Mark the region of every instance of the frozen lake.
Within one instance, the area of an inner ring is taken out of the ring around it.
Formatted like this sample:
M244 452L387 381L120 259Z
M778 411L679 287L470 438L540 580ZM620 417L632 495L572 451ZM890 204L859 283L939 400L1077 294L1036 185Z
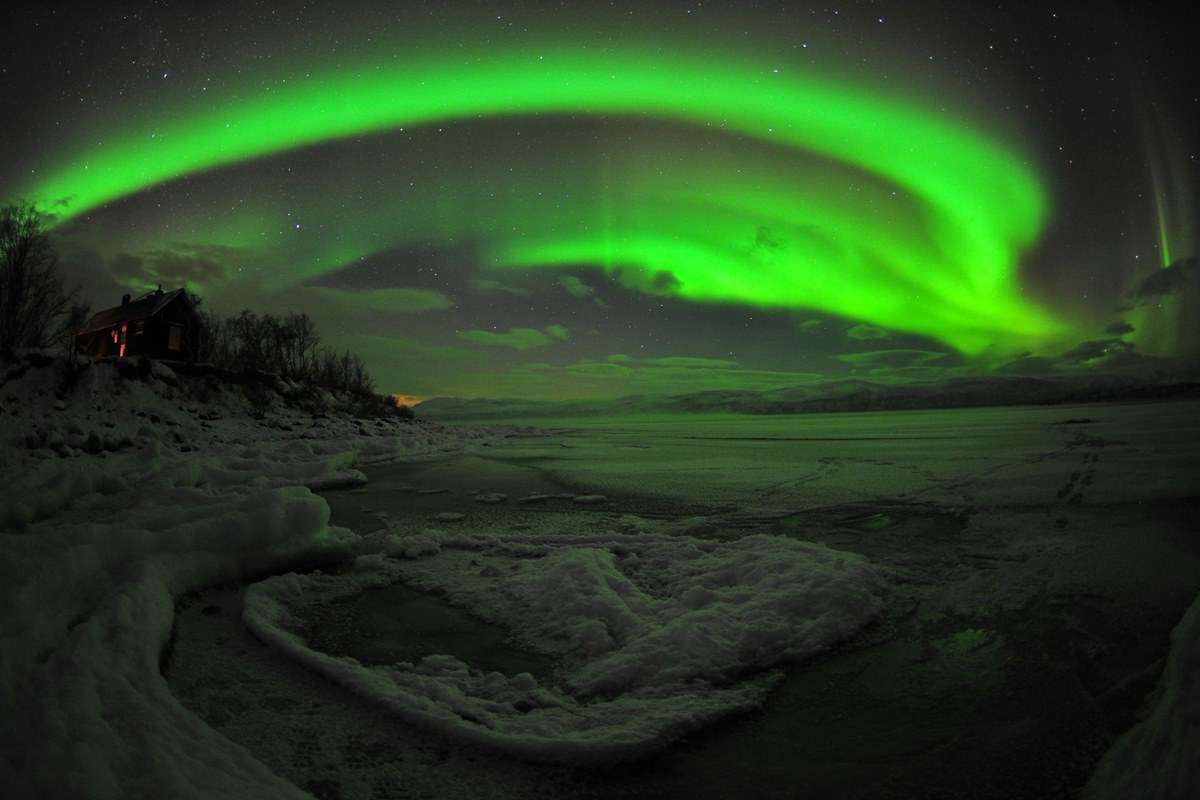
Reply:
M258 643L240 624L242 590L229 586L193 596L181 608L166 675L180 701L283 776L320 797L496 796L827 797L1054 797L1081 787L1112 740L1131 725L1161 671L1170 631L1200 589L1200 403L1181 402L760 417L709 415L511 421L547 430L441 460L367 468L367 487L326 492L334 523L365 533L384 527L403 538L429 528L515 538L561 531L585 537L630 530L730 545L757 534L816 544L864 556L888 582L885 610L878 619L819 655L790 663L760 708L729 716L631 764L585 768L535 764L414 728ZM314 647L369 663L445 654L495 670L554 675L553 659L519 642L521 631L490 623L449 597L397 584L326 605L304 621ZM603 501L574 502L581 495L603 495Z

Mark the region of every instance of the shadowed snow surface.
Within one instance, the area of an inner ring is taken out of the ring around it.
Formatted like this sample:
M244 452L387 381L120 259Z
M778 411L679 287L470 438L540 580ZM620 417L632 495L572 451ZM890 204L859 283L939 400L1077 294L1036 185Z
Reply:
M160 363L133 372L102 362L71 376L64 363L34 359L0 383L0 436L6 444L0 472L0 614L0 689L6 705L0 721L0 784L14 797L301 797L305 795L179 704L161 674L158 661L171 635L176 599L202 587L356 558L354 570L340 577L290 574L265 580L247 594L246 621L258 636L289 655L406 718L460 738L538 759L599 762L634 756L724 714L760 701L774 679L770 666L817 653L874 617L882 608L880 581L862 557L769 536L722 544L636 533L587 538L566 534L513 540L431 531L402 537L385 532L366 537L329 524L329 505L311 489L362 483L361 464L428 456L491 441L502 432L355 418L326 395L319 413L297 407L295 397L315 394L272 378L247 387L176 375ZM543 685L531 676L479 672L448 655L373 669L310 650L292 629L304 605L395 580L444 591L453 602L524 632L529 642L560 659L566 672L560 685ZM504 580L461 569L465 554L504 566Z

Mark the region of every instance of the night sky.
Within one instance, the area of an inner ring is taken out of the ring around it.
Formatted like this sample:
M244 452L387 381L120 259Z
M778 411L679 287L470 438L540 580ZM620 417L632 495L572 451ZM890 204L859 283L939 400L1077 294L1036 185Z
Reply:
M1200 143L1193 24L1154 6L929 3L763 4L431 4L101 4L101 11L38 6L2 11L0 200L29 198L51 213L63 270L98 310L127 292L187 285L217 312L306 310L329 344L362 353L382 390L413 395L580 398L731 388L769 389L849 377L881 381L932 380L975 374L1181 373L1192 369L1200 346L1200 280L1195 259Z

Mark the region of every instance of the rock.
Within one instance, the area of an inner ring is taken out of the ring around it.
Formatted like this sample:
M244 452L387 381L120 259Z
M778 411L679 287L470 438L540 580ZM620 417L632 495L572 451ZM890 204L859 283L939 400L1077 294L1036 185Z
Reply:
M434 518L439 521L444 521L449 522L463 520L466 516L466 514L459 512L441 512L436 514Z
M424 495L437 494L448 492L448 489L444 488L422 488L416 490L416 493Z
M479 494L474 498L476 502L487 504L498 504L504 502L508 499L508 495L501 493L486 493L482 494Z
M590 505L601 504L607 502L607 497L599 494L588 494L584 495L578 495L573 497L573 502L582 505Z

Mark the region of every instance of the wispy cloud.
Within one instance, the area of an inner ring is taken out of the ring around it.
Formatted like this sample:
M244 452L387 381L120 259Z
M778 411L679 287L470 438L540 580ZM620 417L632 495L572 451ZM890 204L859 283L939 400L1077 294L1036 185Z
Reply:
M412 313L450 309L454 304L453 300L440 292L428 289L396 287L375 289L348 289L318 286L310 286L300 290L308 299L337 305L348 308L403 313Z
M508 347L518 350L525 350L543 346L569 338L569 332L563 325L553 324L541 330L524 327L511 328L504 332L484 330L468 330L459 332L457 337L463 340L486 346Z
M850 338L858 340L878 340L888 338L890 334L888 331L882 328L865 324L859 324L850 328L846 331L846 335Z

